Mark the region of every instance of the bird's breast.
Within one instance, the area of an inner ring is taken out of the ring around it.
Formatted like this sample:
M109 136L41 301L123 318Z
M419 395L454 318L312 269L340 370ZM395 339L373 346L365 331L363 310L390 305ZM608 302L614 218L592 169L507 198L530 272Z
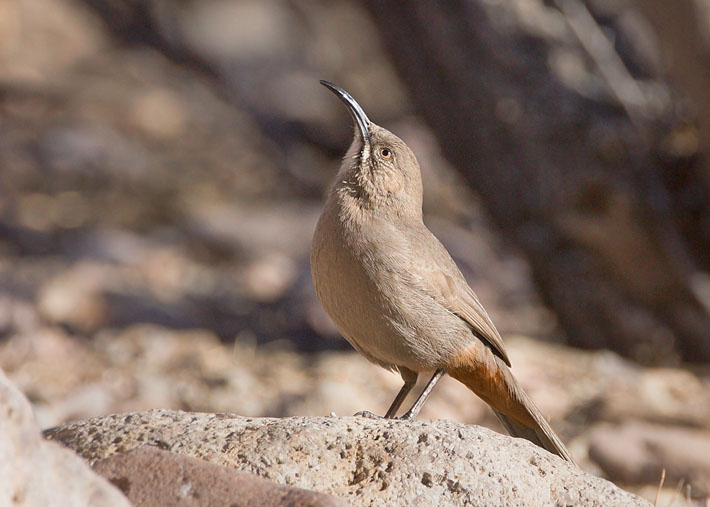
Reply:
M371 361L389 368L400 364L416 371L432 370L446 360L446 356L455 353L454 340L449 339L451 334L465 328L458 319L440 306L417 286L416 274L409 271L408 260L417 252L411 252L405 237L388 222L380 223L375 219L364 221L346 215L336 207L327 205L314 234L311 256L311 267L316 293L326 312L349 342Z

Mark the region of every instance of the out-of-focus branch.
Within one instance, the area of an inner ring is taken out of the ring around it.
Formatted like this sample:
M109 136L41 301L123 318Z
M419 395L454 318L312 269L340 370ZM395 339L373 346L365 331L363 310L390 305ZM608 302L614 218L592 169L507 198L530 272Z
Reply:
M612 44L596 22L584 3L579 0L556 0L556 4L564 15L569 26L585 50L594 61L601 75L606 82L610 91L624 109L632 122L642 132L646 130L646 122L643 117L649 117L649 105L643 91L628 70Z

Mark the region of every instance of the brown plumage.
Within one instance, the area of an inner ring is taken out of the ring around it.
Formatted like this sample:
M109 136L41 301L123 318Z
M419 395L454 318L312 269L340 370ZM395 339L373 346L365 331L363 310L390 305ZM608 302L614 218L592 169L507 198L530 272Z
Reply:
M415 156L406 144L391 132L370 122L362 109L347 92L327 82L321 82L344 101L355 121L356 129L353 143L345 157L314 234L311 253L311 267L316 292L324 308L347 340L371 362L400 373L405 383L385 417L393 417L421 372L435 372L425 391L403 418L414 418L443 372L464 384L490 405L511 435L523 437L568 460L574 461L535 406L516 382L509 368L510 364L502 339L488 315L449 254L422 221L422 187L420 169Z

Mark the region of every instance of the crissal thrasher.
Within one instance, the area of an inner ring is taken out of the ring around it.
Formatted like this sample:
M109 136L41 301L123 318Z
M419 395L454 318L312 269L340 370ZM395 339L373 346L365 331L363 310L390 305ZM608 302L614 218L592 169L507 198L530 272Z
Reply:
M348 341L371 362L400 373L404 384L384 417L393 418L421 372L431 372L433 376L421 395L402 419L415 417L441 376L446 373L464 384L488 404L511 435L524 438L571 462L572 457L538 409L513 377L503 342L492 321L447 251L422 222L422 183L419 165L411 149L395 135L370 121L358 103L344 90L326 81L320 81L345 103L355 122L355 134L328 198L314 234L311 253L311 266L316 293L325 310Z

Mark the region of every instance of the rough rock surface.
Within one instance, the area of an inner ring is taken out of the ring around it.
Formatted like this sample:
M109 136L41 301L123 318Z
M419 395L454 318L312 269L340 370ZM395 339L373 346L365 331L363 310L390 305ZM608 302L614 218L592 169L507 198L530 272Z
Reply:
M525 441L504 436L483 428L443 420L410 422L349 417L303 418L248 418L227 414L207 414L154 410L149 412L115 415L64 425L44 432L47 437L62 442L92 462L148 444L270 478L279 483L339 495L358 505L642 505L648 503L604 480L586 473Z
M225 505L232 507L268 507L289 506L312 507L334 507L347 505L345 501L334 496L281 485L249 473L238 471L184 455L163 450L150 446L142 446L126 453L116 454L94 464L94 470L118 486L134 505L155 507L180 505L193 507Z
M130 505L124 496L113 486L93 472L88 465L72 452L53 442L48 442L42 438L28 401L9 381L0 369L0 505L6 506L94 506L121 507Z

